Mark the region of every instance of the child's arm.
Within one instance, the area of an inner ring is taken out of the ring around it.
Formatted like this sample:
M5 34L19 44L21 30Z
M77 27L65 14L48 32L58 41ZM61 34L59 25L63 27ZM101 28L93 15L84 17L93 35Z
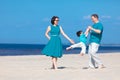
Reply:
M84 34L85 34L86 38L88 35L90 30L91 29L87 28Z

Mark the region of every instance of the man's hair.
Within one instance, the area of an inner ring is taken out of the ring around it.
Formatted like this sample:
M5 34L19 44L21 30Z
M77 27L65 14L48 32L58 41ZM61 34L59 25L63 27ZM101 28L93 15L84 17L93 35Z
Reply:
M79 38L82 32L82 30L78 31L77 30L76 34Z
M54 24L54 22L56 18L60 18L57 16L53 16L51 19L51 24L55 25Z
M92 14L91 16L92 16L98 19L100 17L96 14Z

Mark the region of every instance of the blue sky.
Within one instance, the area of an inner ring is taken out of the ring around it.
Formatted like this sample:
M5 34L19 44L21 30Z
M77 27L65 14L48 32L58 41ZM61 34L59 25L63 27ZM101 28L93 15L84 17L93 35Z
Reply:
M120 30L120 0L96 0L98 1L92 0L82 0L84 1L78 0L33 0L0 0L0 43L9 43L28 44L46 44L48 41L44 34L46 30L47 26L51 25L50 21L51 17L55 15L60 17L60 19L59 26L60 24L63 28L66 34L76 42L80 41L79 40L75 33L77 32L75 31L81 30L85 31L86 27L93 24L90 18L90 15L94 13L96 13L99 15L100 19L100 20L103 24L104 28L104 31L102 41L101 43L104 44L120 44L120 36L119 38ZM66 44L69 43L63 36L61 36L62 40L62 42Z

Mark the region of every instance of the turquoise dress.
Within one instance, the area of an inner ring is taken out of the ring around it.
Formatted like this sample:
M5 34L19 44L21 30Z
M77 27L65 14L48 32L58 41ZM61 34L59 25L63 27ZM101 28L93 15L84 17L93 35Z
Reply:
M58 25L56 26L51 25L50 28L51 26L50 35L50 39L47 44L42 51L42 55L43 54L47 56L56 57L57 58L58 56L58 58L62 57L62 45L61 40L59 35L60 33L60 27Z

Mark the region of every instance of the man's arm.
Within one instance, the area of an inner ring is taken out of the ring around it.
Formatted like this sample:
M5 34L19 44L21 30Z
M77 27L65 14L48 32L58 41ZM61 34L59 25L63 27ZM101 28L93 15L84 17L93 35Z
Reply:
M88 26L89 30L93 30L95 32L99 34L101 33L101 30L93 28L90 26Z

